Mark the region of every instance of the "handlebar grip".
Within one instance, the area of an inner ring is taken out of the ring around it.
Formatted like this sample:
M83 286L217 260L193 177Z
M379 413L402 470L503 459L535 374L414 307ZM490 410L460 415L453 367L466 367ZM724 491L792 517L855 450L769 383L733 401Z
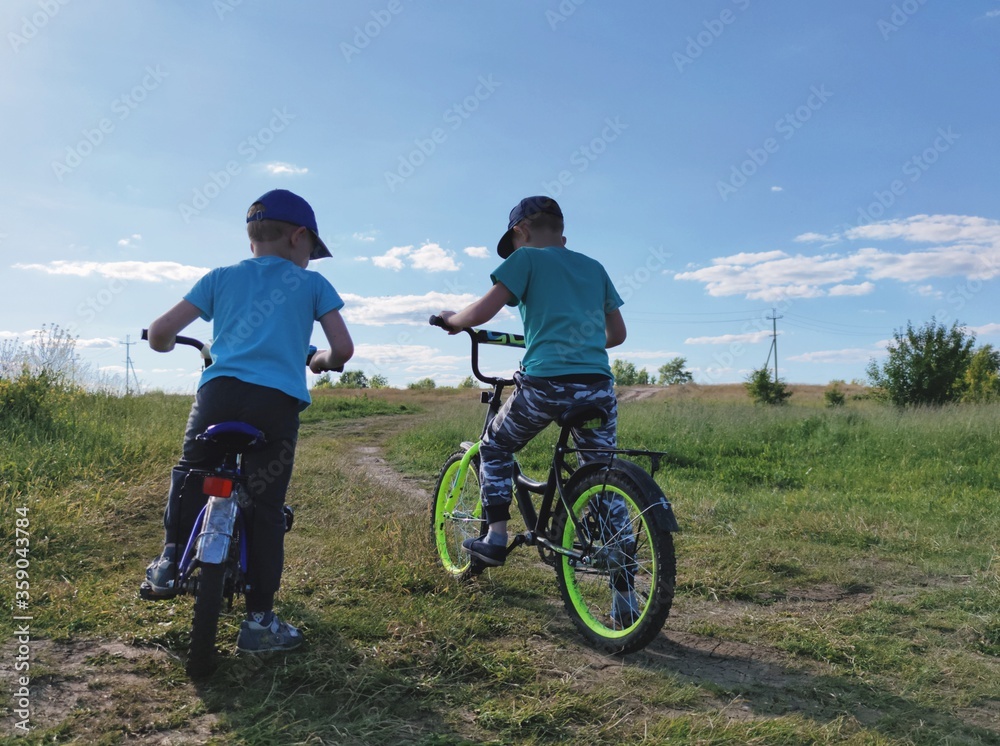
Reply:
M141 340L147 341L148 339L148 329L144 328L141 332Z
M429 325L436 326L445 329L451 329L446 323L443 318L437 315L431 315L429 319Z

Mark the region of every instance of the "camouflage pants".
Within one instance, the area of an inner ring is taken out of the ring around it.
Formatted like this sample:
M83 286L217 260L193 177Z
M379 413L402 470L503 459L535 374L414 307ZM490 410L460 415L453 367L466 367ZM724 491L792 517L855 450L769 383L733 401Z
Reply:
M584 404L598 405L608 413L608 423L598 428L574 428L571 432L576 447L589 449L616 448L617 404L612 381L591 384L567 383L515 373L515 389L490 425L480 445L480 477L482 501L488 522L507 520L510 516L514 454L569 407ZM620 528L628 520L624 502L619 499L611 506L609 520ZM600 457L601 453L579 453L577 457L581 465Z

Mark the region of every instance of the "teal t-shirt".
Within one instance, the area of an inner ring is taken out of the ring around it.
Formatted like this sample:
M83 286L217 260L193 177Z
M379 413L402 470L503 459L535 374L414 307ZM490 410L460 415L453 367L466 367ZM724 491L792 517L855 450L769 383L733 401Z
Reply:
M314 322L330 311L342 308L344 303L328 280L316 272L303 269L289 260L273 256L251 258L231 266L214 269L200 279L184 298L199 309L204 320L213 322L212 365L203 372L199 386L213 379L225 376L280 390L308 405L311 401L306 381L306 360Z
M502 283L515 297L509 304L518 306L524 326L526 350L522 363L526 374L543 377L583 374L601 374L612 377L606 347L605 315L622 306L623 302L602 265L588 256L560 247L535 248L523 247L516 250L491 275L492 281Z

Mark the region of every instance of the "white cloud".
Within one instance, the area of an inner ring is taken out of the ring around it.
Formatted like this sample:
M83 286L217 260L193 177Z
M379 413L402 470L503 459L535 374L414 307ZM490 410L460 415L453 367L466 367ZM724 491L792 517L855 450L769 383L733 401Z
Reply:
M404 267L403 258L407 257L413 250L413 246L406 246L404 247L393 247L385 255L373 257L371 260L374 265L378 267L398 271Z
M609 352L609 357L613 359L624 359L630 361L641 361L645 360L658 361L668 361L676 357L683 357L683 353L671 351L655 351L643 350L621 351L616 350Z
M353 239L364 242L374 242L376 239L376 232L372 231L368 232L355 232L352 236Z
M771 189L772 192L780 192L784 191L782 187L778 186L772 186Z
M137 248L137 242L142 239L141 234L135 233L127 237L120 239L117 243L118 247L129 248Z
M787 357L787 361L822 364L841 364L866 363L874 357L881 356L884 352L880 349L848 348L839 350L831 350L811 352Z
M475 247L467 247L463 250L465 254L474 258L485 259L490 257L490 253L486 246L477 246Z
M817 242L822 243L831 243L837 241L838 237L835 235L828 235L812 232L808 232L797 236L793 239L795 242L806 243L813 243Z
M977 336L987 336L1000 335L1000 323L988 323L981 326L973 327L969 327L969 330Z
M772 301L784 299L867 294L874 289L870 281L883 280L912 283L940 277L961 276L970 279L985 280L1000 276L1000 222L977 217L946 215L918 215L905 219L873 224L848 230L841 236L824 236L812 233L801 234L795 240L801 242L835 239L918 242L938 244L922 250L897 252L868 246L848 254L788 255L781 251L741 253L712 260L712 265L675 274L675 279L702 282L710 296L743 295L749 299Z
M416 249L412 246L393 247L385 254L371 258L372 263L377 267L399 271L408 262L412 268L429 272L456 271L461 267L461 263L456 263L453 252L443 249L438 243L427 243Z
M153 282L176 281L193 282L208 272L208 268L185 265L174 262L144 262L138 261L106 262L56 260L43 264L13 264L13 268L26 270L39 271L52 275L66 275L84 278L94 276L131 281Z
M295 165L283 162L271 162L264 165L264 169L271 175L302 175L308 173L308 168L295 166Z
M863 283L851 285L841 284L833 286L829 289L828 294L833 297L842 296L858 296L870 294L875 290L875 285L870 282L863 282Z
M349 324L380 326L391 324L399 324L415 326L427 326L429 316L445 309L459 310L479 297L471 294L451 294L432 292L423 295L376 296L365 297L346 293L342 294L345 304L342 314Z
M772 332L768 331L758 331L756 332L737 334L728 334L716 336L712 336L694 337L685 339L685 344L709 344L718 345L738 343L756 343L772 337ZM782 332L778 332L779 337Z
M424 245L412 253L410 257L414 268L431 272L448 271L457 271L461 265L455 262L453 253L445 250L436 243L430 243Z
M439 349L424 345L388 344L358 344L355 349L355 353L350 365L357 365L365 369L403 368L409 372L418 372L433 373L445 368L453 368L459 366L468 366L468 355L464 354L455 356L443 355Z

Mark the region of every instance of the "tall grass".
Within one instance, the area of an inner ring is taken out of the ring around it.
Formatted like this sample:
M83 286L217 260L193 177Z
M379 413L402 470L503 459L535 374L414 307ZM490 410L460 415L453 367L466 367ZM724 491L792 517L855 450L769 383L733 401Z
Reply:
M125 665L105 657L90 663L88 689L107 687L106 708L80 706L27 741L121 742L182 729L194 716L213 715L210 738L219 743L461 744L466 743L890 744L995 743L1000 740L995 682L1000 671L999 441L997 405L903 412L852 403L836 410L792 404L780 409L686 399L623 404L620 419L621 445L668 452L657 479L671 498L683 530L677 537L678 591L665 636L649 652L623 659L596 656L580 641L559 602L553 573L526 548L469 587L445 579L427 545L427 506L394 481L370 472L360 459L387 456L393 465L429 488L448 452L479 434L485 409L470 391L324 393L306 413L288 500L297 507L278 609L307 632L305 651L252 664L231 654L240 613L225 616L220 634L222 665L218 674L196 690L185 686L181 662L146 656L115 685L105 675ZM58 641L121 640L141 652L156 648L181 656L190 624L190 599L150 605L135 597L143 566L157 549L169 470L178 454L190 397L155 395L118 399L66 389L46 399L47 413L0 420L0 506L5 520L19 506L31 508L32 635ZM556 434L550 429L526 449L521 460L530 473L542 477ZM34 671L39 681L59 679L57 664ZM11 547L10 520L3 521L0 537Z

